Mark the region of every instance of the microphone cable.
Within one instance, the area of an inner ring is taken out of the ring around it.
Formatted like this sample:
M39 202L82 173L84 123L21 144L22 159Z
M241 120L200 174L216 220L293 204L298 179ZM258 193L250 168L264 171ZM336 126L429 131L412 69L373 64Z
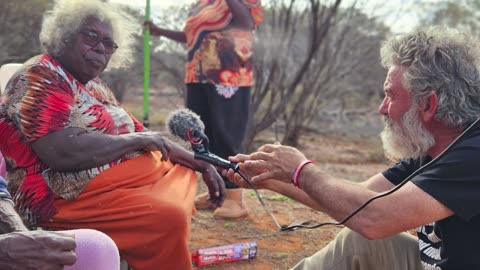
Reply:
M263 200L255 187L247 177L242 174L239 170L236 170L236 174L237 172L242 178L252 189L255 193L257 197L265 211L269 214L278 228L282 231L288 229L288 226L284 225L280 225L276 218L273 214L268 208L265 204Z
M409 181L419 173L442 157L471 129L480 121L480 118L475 121L466 129L449 145L436 157L429 162L422 166L406 177L403 181L393 188L387 191L373 197L368 200L353 211L349 215L339 222L325 222L310 226L306 225L280 225L275 217L268 208L263 201L257 190L251 181L238 170L236 171L242 178L254 191L261 204L266 211L272 218L278 228L282 231L292 231L298 229L315 229L324 226L328 225L339 226L345 223L362 210L368 205L374 201L386 196L390 195L398 190Z

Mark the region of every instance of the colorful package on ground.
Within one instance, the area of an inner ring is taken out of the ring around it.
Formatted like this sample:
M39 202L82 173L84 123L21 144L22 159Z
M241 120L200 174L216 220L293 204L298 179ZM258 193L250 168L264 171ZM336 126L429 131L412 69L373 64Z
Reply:
M256 257L257 253L257 245L256 241L249 242L239 243L229 245L206 248L195 249L192 253L192 260L195 265L199 266L210 265L208 264L230 262L240 260L252 259Z

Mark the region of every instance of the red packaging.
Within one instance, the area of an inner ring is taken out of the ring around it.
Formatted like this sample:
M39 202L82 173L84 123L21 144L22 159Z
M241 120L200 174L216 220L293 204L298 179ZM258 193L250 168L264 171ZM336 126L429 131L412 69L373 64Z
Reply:
M192 253L192 260L194 264L198 266L202 266L211 264L216 263L222 263L240 260L252 259L256 257L257 253L257 245L256 241L249 242L239 243L229 245L206 248L195 249Z

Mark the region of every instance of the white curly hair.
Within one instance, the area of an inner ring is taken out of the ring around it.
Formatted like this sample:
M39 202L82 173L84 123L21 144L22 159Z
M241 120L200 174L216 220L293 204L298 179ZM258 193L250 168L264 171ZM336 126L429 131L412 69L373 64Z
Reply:
M440 26L419 28L414 32L393 37L382 46L381 53L383 65L388 68L394 65L403 65L408 67L408 71L404 74L403 83L405 88L409 89L418 101L434 93L438 94L439 104L435 117L444 121L448 126L464 128L474 122L480 116L480 41L470 34L461 32L457 30Z
M80 29L84 21L88 18L93 16L103 22L107 22L111 24L113 33L113 38L119 47L111 57L107 68L117 68L124 67L131 63L133 58L135 37L134 39L134 34L138 32L139 25L132 16L127 13L118 5L103 2L99 0L56 0L52 10L48 11L44 16L42 27L40 34L40 42L43 48L46 52L54 57L59 57L65 48L65 40L70 40Z

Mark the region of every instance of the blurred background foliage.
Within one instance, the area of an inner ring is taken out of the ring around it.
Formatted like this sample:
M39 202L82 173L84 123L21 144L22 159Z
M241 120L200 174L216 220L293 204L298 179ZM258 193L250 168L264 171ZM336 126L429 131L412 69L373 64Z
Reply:
M379 49L383 40L394 33L381 16L372 16L359 7L358 1L349 1L347 5L341 1L311 0L271 0L265 6L265 20L256 31L255 56L255 81L251 102L250 122L245 143L247 148L251 148L256 137L264 131L274 131L275 139L285 144L296 145L304 132L336 132L344 135L369 136L377 134L383 126L376 112L376 107L382 97L382 86L386 72L380 64ZM0 64L22 62L42 52L38 39L43 14L52 4L53 0L26 0L18 1L0 0ZM420 1L413 2L411 9L415 9L421 25L445 25L458 28L477 36L480 30L480 0L440 1L435 3ZM181 101L184 95L183 73L186 56L186 46L161 38L152 38L151 69L151 86L161 93L165 87L172 88ZM128 91L141 95L143 75L143 36L139 31L136 46L137 53L132 66L124 69L109 70L101 76L112 89L119 100L123 102ZM190 7L186 5L170 8L155 16L154 22L166 28L181 30ZM143 23L143 11L125 6L126 10L137 18L139 26ZM382 7L387 13L396 12L388 9L388 1ZM156 116L157 125L166 118ZM132 110L141 112L140 107Z

